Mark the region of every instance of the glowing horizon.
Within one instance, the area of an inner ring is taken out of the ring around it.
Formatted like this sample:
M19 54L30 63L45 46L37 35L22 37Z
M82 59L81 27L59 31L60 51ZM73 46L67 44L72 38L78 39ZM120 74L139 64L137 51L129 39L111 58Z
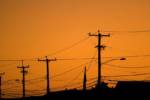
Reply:
M102 50L102 57L115 57L143 55L150 55L150 48L149 44L150 40L150 18L149 20L150 14L149 0L81 0L28 0L24 1L14 0L0 0L0 14L1 12L0 21L1 21L0 28L0 60L32 59L35 61L27 61L25 60L24 65L30 65L29 72L26 77L27 80L39 78L41 79L37 79L37 83L33 81L34 85L32 85L32 82L27 83L27 89L36 90L38 86L40 91L41 90L45 89L46 85L44 76L46 71L45 63L36 61L37 59L42 57L43 60L45 56L52 54L77 42L87 37L88 39L69 49L60 53L57 53L51 56L47 56L50 58L62 59L79 58L90 58L94 57L97 58L97 50L95 47L97 44L97 38L88 36L88 32L96 33L99 28L102 34L106 34L110 33L112 37L106 38L102 38L102 44L109 46L104 50ZM80 82L82 83L83 75L83 69L85 65L90 68L87 74L88 79L95 77L97 77L97 62L95 59L90 65L91 58L86 60L59 60L55 62L50 62L50 75L54 76L60 73L62 73L76 66L80 66L80 68L53 79L51 79L51 88L62 87L70 82L72 84ZM139 57L129 58L125 61L115 61L108 63L112 65L102 65L102 75L107 76L132 74L143 73L148 73L147 68L136 68L136 70L132 68L118 68L113 65L124 67L135 67L150 66L149 57L143 57ZM16 67L22 64L19 62L15 62L7 61L9 62L0 61L0 72L5 72L6 74L2 77L3 81L5 81L13 79L13 86L11 85L14 91L9 91L13 93L15 91L21 91L21 86L20 82L14 80L18 79L21 80L22 76L19 69ZM149 74L144 76L138 76L114 78L110 78L115 80L149 80ZM6 89L3 93L7 93L7 88L10 86L4 84L3 89ZM103 62L108 60L112 58L103 58L102 61ZM71 80L79 75L79 76L75 81L71 81ZM29 95L30 91L26 94ZM16 87L17 84L20 87ZM72 88L70 85L68 88Z

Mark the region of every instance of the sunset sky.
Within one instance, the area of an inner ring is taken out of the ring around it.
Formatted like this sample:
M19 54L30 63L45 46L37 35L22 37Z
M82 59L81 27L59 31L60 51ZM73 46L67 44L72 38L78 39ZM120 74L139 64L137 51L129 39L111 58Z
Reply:
M96 34L98 29L104 34L110 33L112 37L106 37L102 38L102 44L109 46L104 50L102 52L102 62L112 59L116 57L132 56L141 55L150 55L150 0L0 0L0 60L5 60L26 59L29 61L24 61L25 65L30 65L29 72L26 77L27 80L35 79L32 86L32 81L27 84L27 89L31 91L34 90L41 90L45 89L45 81L41 81L41 79L45 80L44 76L46 75L45 63L36 61L39 58L44 59L44 56L50 55L49 58L65 59L76 58L89 58L93 57L97 58L97 50L95 47L97 44L97 38L88 36L89 32ZM55 62L50 62L50 75L54 76L64 72L76 66L79 66L79 68L73 71L57 77L51 80L51 86L52 90L63 89L57 87L62 87L67 84L72 84L82 82L83 74L83 69L85 65L89 68L87 77L90 78L97 77L97 60L92 61L89 59L85 60L75 60L67 61L59 60ZM110 62L109 64L116 65L122 67L132 67L130 68L119 68L114 66L102 65L102 75L105 76L128 75L144 73L150 73L149 69L150 67L145 68L132 68L137 67L150 66L149 57L141 56L139 57L127 57L127 61L120 61L118 60ZM13 80L13 85L8 84L4 84L3 88L5 94L10 90L6 89L14 87L10 93L21 94L21 83L15 81L15 79L21 80L22 77L20 71L21 70L16 67L21 65L21 62L1 61L0 64L0 72L5 72L5 75L3 77L3 81ZM145 75L141 76L121 77L107 77L111 80L149 80L150 75ZM58 51L70 46L75 43L86 38L89 38L77 45L67 50L53 54ZM32 94L28 91L28 95ZM76 79L75 82L71 80ZM107 57L113 57L111 58L105 58ZM43 91L39 93L44 93Z

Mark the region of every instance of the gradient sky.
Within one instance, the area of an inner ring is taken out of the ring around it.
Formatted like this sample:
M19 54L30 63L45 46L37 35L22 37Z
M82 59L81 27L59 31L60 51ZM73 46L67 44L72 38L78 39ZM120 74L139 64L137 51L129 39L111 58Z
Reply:
M0 0L0 59L29 59L41 57L48 55L52 53L65 47L69 46L78 41L87 37L89 32L95 33L99 29L102 33L107 34L109 30L112 37L108 38L104 38L102 43L108 46L102 53L102 57L110 57L134 55L143 55L150 54L150 45L149 47L150 39L150 32L127 32L130 31L143 31L150 30L150 1L148 0ZM49 57L52 58L72 58L93 57L96 51L97 38L91 36L89 39L69 50ZM19 62L0 62L0 72L7 72L3 80L6 81L9 79L21 79L21 74L16 66L21 64ZM90 61L88 60L84 61L57 61L51 63L51 75L53 76L58 73L68 70L72 66L77 66L85 63ZM115 68L111 66L105 66L102 68L104 76L126 74L144 73L149 72L148 69L129 69ZM27 79L32 79L40 77L45 75L45 63L33 61L24 62L30 65L29 74L27 75ZM138 58L127 58L127 61L116 61L110 63L112 64L128 67L149 66L149 58L140 57ZM69 81L82 71L84 66L72 72L58 78L58 80L62 80L61 82L57 81L52 81L52 88L62 86L68 83L74 83ZM92 66L88 73L88 77L97 77L97 65L96 61L91 65L87 64L86 67ZM116 78L121 80L130 79L137 79L148 80L150 76L146 76L134 77L126 77ZM27 88L34 89L39 85L39 90L45 88L45 83L40 83L34 86L29 84ZM82 82L83 72L80 76L76 81L78 82ZM107 59L103 59L104 61L109 60ZM4 64L7 67L3 67ZM4 88L9 86L6 85Z

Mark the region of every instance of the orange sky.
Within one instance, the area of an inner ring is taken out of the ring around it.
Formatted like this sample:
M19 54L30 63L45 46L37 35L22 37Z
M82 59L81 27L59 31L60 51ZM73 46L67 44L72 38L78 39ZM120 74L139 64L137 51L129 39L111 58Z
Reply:
M123 31L127 31L150 30L150 6L149 8L150 2L149 0L20 0L1 0L0 3L0 49L0 59L11 59L36 58L50 54L65 47L69 46L78 41L87 37L88 37L88 32L95 32L99 29L102 31L121 31L123 32L111 32L111 38L103 38L103 43L109 47L102 51L103 56L118 56L137 55L141 55L150 54L150 48L149 44L150 40L150 36L149 32L129 33ZM56 55L51 56L50 58L73 58L92 57L96 50L97 49L93 47L97 44L97 38L91 37L89 39L82 43L69 50ZM0 72L6 72L4 79L5 81L9 79L20 79L21 75L16 67L16 66L21 64L17 62L11 64L12 62L0 62ZM51 63L51 75L53 76L58 73L68 70L72 66L77 66L84 63L90 61L88 60L84 61L59 61ZM109 66L103 66L103 75L107 76L112 75L128 74L148 72L148 69L119 69ZM37 62L31 62L24 62L30 65L29 74L27 75L27 79L31 79L45 75L45 63ZM127 61L115 61L110 63L122 66L132 67L141 66L145 65L146 66L150 65L149 58L128 58ZM72 72L58 78L58 80L63 80L63 82L53 81L51 83L53 88L66 84L79 73L82 72L84 66ZM94 61L88 73L88 77L96 77L97 73L97 63ZM121 77L121 79L149 79L149 76L141 76L139 77ZM40 85L40 89L45 88L45 82L34 86L29 84L28 88L33 89ZM81 82L83 72L80 76L75 82ZM6 65L6 69L3 65L5 64L10 64L10 65Z

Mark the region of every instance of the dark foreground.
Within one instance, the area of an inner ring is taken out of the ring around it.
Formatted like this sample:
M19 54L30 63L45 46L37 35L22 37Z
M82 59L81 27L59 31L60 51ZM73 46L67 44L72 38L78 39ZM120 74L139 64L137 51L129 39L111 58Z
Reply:
M42 96L30 97L22 98L18 98L18 100L22 99L27 100L42 100L46 99L51 100L62 99L66 99L70 100L74 99L78 100L79 99L98 99L102 100L103 99L110 98L111 100L117 98L122 99L127 98L131 99L132 98L143 98L141 99L145 98L149 100L150 98L150 82L145 82L139 81L141 82L133 81L127 82L127 81L125 82L118 82L116 87L114 88L109 88L106 86L104 86L100 88L93 88L89 90L75 90L77 89L71 90L67 90L55 92L52 92L46 95ZM13 100L12 98L11 100ZM16 100L15 98L14 100Z
M42 100L49 99L47 100L65 99L63 100L67 99L70 100L74 99L78 100L79 99L92 99L90 100L98 99L102 100L107 98L111 99L120 98L120 99L127 98L132 98L130 97L137 98L143 98L141 99L145 98L150 99L150 90L148 91L149 90L142 91L144 90L139 91L135 90L137 91L121 91L119 90L117 91L113 89L107 89L109 90L105 89L107 90L89 90L85 92L76 90L61 91L57 92L53 92L47 95L41 96L28 97L24 98L18 98L17 100ZM10 99L12 100L16 100L17 99Z

